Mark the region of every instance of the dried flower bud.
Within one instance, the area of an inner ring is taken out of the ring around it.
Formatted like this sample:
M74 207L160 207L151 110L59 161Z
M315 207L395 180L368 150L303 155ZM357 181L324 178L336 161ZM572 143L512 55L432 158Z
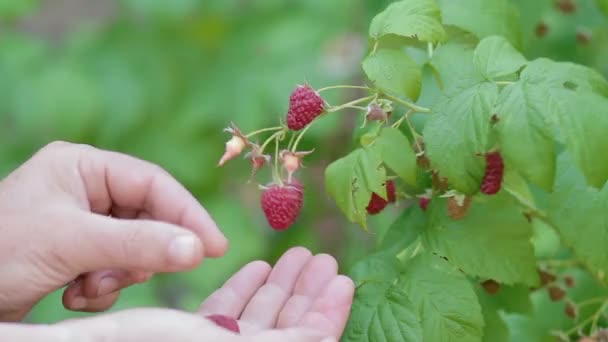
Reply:
M240 154L249 144L248 140L233 123L232 126L225 129L225 131L232 134L232 137L226 144L225 152L221 158L218 164L219 166L223 166L226 162L234 158Z
M289 179L291 179L291 175L299 169L302 165L302 158L307 155L311 154L313 151L298 152L294 152L283 150L280 154L280 156L283 166L287 171L289 175Z

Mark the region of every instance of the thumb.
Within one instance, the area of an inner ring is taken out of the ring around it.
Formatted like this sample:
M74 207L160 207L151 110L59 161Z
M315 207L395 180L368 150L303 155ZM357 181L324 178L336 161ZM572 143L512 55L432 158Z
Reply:
M108 269L117 269L138 270L152 272L172 272L192 269L202 262L204 254L202 242L198 236L188 230L172 224L148 220L129 220L119 219L84 212L76 214L70 224L69 234L59 234L62 258L71 266L76 274Z

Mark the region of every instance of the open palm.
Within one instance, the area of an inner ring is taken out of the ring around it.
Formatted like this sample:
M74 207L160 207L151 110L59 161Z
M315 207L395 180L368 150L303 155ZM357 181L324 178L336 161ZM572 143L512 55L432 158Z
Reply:
M354 294L354 284L349 278L338 274L338 266L334 258L325 254L312 255L307 249L298 247L289 250L281 257L273 268L263 261L255 261L245 266L202 303L199 312L204 315L218 314L228 316L238 320L242 335L255 335L265 330L295 328L301 328L318 331L325 335L334 336L337 340L341 336L348 318Z

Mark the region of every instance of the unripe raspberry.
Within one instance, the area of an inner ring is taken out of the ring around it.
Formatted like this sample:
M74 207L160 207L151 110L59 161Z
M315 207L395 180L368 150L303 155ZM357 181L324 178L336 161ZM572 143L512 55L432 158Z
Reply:
M490 152L485 154L486 163L486 167L485 174L483 178L481 188L481 192L487 195L493 195L497 193L501 188L503 178L504 168L503 160L501 154L498 152Z
M234 124L232 124L232 127L227 127L224 131L231 133L232 137L226 144L225 152L217 165L222 166L228 161L239 155L249 144L248 140Z

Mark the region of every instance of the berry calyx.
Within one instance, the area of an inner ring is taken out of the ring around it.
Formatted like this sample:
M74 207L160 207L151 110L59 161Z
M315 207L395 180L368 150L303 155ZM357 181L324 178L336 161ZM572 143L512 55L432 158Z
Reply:
M460 220L464 218L468 212L471 205L471 201L472 201L471 197L466 196L462 195L453 196L448 198L447 206L448 214L453 220Z
M481 187L481 192L487 195L493 195L499 192L501 188L503 178L504 170L504 165L502 157L499 152L495 151L496 152L490 152L485 154L486 164L486 168Z
M254 177L258 170L265 166L267 163L271 161L271 156L263 154L260 146L256 144L251 144L252 148L250 152L249 152L244 156L251 161L252 166L252 170L251 177L252 179Z
M564 310L564 312L569 318L574 319L578 316L578 309L574 303L570 302L568 302L565 307Z
M540 270L538 272L539 274L541 285L542 286L552 283L556 281L556 276L553 274L546 271Z
M582 29L578 29L576 33L576 38L577 42L581 44L586 45L590 42L592 37L590 32L587 31Z
M295 173L302 165L302 161L303 157L309 155L314 151L298 152L293 152L285 150L280 153L280 157L283 166L288 173L288 182L290 182L292 178L293 173Z
M303 204L303 193L304 187L297 179L293 179L291 183L282 185L280 184L272 184L264 188L261 200L262 209L269 224L273 229L280 231L287 229L295 222L300 214Z
M565 285L570 288L571 288L575 287L576 283L574 277L570 276L565 276L564 279Z
M384 210L389 203L394 203L396 200L396 190L394 182L390 180L386 182L386 188L387 198L386 200L381 197L376 193L372 193L370 200L366 209L369 215L374 215L378 214Z
M325 102L317 92L307 85L298 85L290 96L287 117L287 125L289 129L296 131L300 130L304 128L325 111Z
M234 158L240 154L249 144L247 137L232 123L232 126L223 130L232 134L232 138L226 143L225 152L222 156L218 163L218 166L222 166L228 161Z
M209 315L205 317L215 323L216 325L226 329L235 333L240 334L240 329L237 320L231 317L223 315L215 314L213 315Z

